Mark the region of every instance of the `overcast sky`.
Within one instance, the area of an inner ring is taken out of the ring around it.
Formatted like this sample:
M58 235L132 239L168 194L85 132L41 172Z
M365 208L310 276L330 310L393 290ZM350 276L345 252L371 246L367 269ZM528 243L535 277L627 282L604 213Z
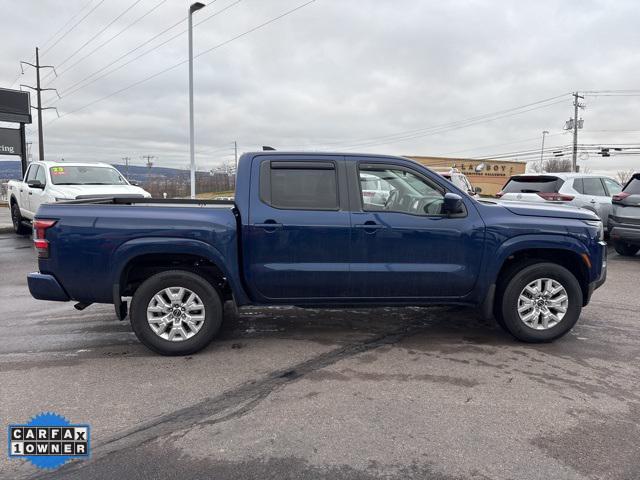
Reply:
M241 152L271 145L279 149L325 149L415 155L478 157L539 149L542 130L548 130L547 147L571 144L571 135L563 131L564 122L573 114L571 91L640 90L640 11L637 1L550 0L538 1L317 0L274 22L234 40L239 35L307 2L303 0L216 0L194 15L194 53L221 46L197 58L194 63L197 165L206 170L233 158L233 140L237 141ZM188 163L188 115L187 64L159 73L187 59L186 13L189 3L182 0L0 0L3 23L3 44L0 53L0 87L36 82L32 68L19 77L19 59L33 61L35 41L41 46L42 63L56 66L59 77L45 76L44 86L58 88L63 99L46 92L44 105L59 107L60 120L53 111L44 112L46 158L117 163L126 155L142 165L141 155L154 155L158 166L185 167ZM586 96L580 144L640 144L640 96ZM613 156L608 158L592 155L580 162L598 172L640 167L640 156ZM36 123L27 132L37 158ZM174 28L148 41L177 22Z

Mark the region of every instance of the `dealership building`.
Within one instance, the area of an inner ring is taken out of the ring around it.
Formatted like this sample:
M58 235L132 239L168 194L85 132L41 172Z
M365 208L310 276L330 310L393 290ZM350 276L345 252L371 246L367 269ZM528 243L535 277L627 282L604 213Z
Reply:
M461 173L465 174L474 186L480 188L480 194L492 196L499 192L510 176L525 173L526 166L526 162L509 160L483 160L459 158L442 157L420 156L408 155L407 157L435 170L443 170L453 168L458 169ZM477 169L480 165L485 166L477 172Z

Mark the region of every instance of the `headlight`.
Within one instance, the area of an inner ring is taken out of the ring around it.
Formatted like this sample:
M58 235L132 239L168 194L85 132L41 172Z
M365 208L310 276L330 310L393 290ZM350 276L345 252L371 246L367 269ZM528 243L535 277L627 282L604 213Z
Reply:
M593 227L599 228L598 229L598 240L603 242L604 238L604 232L603 223L599 220L587 220L589 221L585 221L585 223Z

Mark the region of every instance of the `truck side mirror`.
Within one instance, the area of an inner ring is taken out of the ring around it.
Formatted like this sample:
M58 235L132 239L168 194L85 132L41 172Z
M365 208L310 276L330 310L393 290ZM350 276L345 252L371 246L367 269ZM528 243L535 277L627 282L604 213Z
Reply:
M27 183L28 187L33 188L40 189L44 189L45 185L39 180L37 180L33 179L35 180L29 180Z
M139 182L138 182L134 180L130 180L129 183L132 186L139 186Z
M447 192L444 197L443 213L449 215L464 213L464 207L462 199L460 195L451 192Z
M474 188L474 192L478 194L482 192L482 188L477 186L475 187Z

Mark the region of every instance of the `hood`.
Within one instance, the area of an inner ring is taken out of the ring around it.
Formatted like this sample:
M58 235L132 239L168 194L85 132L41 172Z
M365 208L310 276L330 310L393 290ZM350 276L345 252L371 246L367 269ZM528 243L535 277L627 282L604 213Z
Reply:
M558 204L535 204L520 202L507 201L498 203L500 205L516 215L544 217L565 218L584 220L599 220L599 217L594 213L588 210L568 205Z
M117 196L150 196L143 188L130 185L52 185L51 192L56 198L73 199L79 196L87 198L90 196L108 196L112 195Z

